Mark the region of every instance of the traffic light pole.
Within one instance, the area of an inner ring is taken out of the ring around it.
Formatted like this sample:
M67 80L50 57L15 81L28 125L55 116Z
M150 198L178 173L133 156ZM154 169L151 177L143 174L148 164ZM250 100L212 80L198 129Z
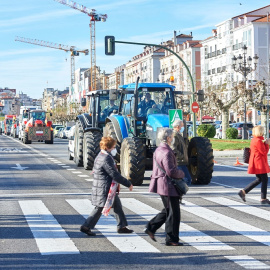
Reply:
M111 41L113 47L114 45L114 43L129 44L136 45L153 46L161 48L170 52L176 56L182 63L185 67L187 71L191 81L192 88L192 92L190 106L190 110L191 108L191 104L195 101L195 97L194 96L196 91L195 90L194 82L190 71L187 65L184 61L180 56L170 49L164 46L155 44L144 43L128 42L124 41L120 41L114 40L114 36L112 40ZM193 135L196 136L196 116L194 112L192 112L193 120ZM114 55L114 46L113 48L113 52L108 55ZM105 38L105 47L106 45L106 36ZM112 36L109 37L112 38Z

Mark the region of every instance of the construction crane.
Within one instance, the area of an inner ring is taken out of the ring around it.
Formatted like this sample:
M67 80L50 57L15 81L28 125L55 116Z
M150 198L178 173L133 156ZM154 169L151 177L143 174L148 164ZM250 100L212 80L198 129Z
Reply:
M107 14L97 14L95 9L90 9L73 1L67 0L53 0L55 1L79 11L86 14L91 17L90 18L90 44L91 58L90 79L89 90L94 91L92 90L96 90L96 78L97 80L96 71L96 52L95 31L95 23L96 21L100 21L105 22L107 18Z
M86 55L90 54L88 49L82 50L76 49L75 46L71 46L54 43L40 40L27 38L21 37L16 37L15 40L16 41L33 44L35 45L47 47L62 50L68 52L70 51L71 53L71 87L75 82L75 61L74 57L77 56L79 56L79 53L83 53Z

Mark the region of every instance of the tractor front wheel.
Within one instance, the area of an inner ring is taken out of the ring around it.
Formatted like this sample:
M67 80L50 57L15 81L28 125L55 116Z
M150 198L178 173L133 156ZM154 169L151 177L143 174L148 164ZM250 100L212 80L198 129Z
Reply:
M83 139L84 135L83 128L80 122L78 121L76 124L74 135L74 161L77 166L82 166L83 164Z
M99 132L97 131L91 132L91 131L84 134L83 145L83 163L85 170L91 170L93 169L94 161L96 157L100 151L100 143L102 136L103 135Z
M188 147L188 153L189 161L188 168L192 179L192 183L195 184L207 185L211 182L213 170L214 163L213 156L213 151L212 146L208 138L200 137L193 137L190 141Z
M138 186L142 185L144 179L145 167L145 159L144 147L142 141L140 140L141 139L128 137L124 139L121 145L120 165L121 173L124 177L128 179L134 186Z

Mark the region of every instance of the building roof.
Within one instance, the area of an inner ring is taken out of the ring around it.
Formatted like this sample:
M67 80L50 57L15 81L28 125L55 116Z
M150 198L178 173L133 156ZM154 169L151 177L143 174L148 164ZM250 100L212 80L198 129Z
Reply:
M253 22L267 22L267 16L263 16L260 18L258 18L252 21ZM268 23L270 20L270 18L268 18Z
M262 7L258 9L251 11L248 12L243 14L238 15L232 18L233 19L246 15L248 15L248 14L253 12L258 11L265 8L270 7L270 5L268 5L263 7ZM256 15L259 16L261 15Z
M177 35L176 38L192 38L192 35L191 35L179 34L181 35Z

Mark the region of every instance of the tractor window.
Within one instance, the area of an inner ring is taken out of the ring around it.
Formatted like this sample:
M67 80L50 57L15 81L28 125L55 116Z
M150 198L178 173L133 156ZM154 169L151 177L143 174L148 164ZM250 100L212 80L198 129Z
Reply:
M169 109L173 109L172 97L171 93L172 92L152 90L154 91L143 92L139 93L138 108L138 116L141 117L145 117L149 115L150 114L168 114Z
M122 114L125 115L132 115L133 103L134 101L133 94L126 94L124 98L124 103L122 109Z
M29 114L29 112L28 111L24 111L23 114L23 118L28 118Z
M109 96L107 95L105 96L100 96L99 99L100 112L100 117L99 121L105 121L105 119L109 116L113 114L117 114L118 113L119 105L119 99L117 100L109 100Z
M44 112L32 112L31 114L31 118L32 116L34 120L40 120L45 121L46 115L46 113Z

